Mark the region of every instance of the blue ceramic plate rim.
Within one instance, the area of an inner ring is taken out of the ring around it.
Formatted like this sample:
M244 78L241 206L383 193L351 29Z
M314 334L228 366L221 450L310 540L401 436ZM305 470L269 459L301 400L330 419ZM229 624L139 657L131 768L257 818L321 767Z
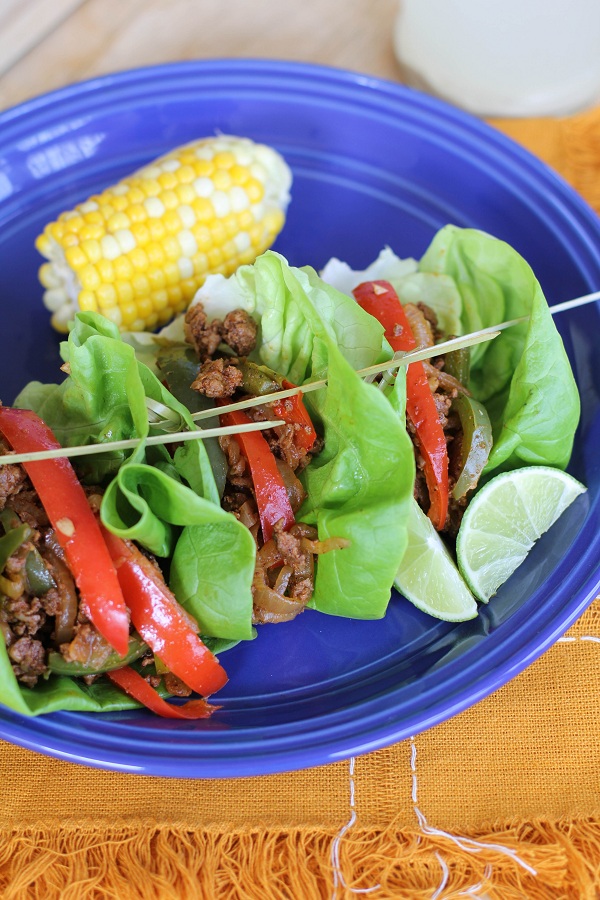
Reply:
M188 727L167 727L159 734L139 727L125 737L116 723L106 722L102 731L88 727L90 715L66 713L31 719L6 711L0 723L0 737L38 752L102 768L173 777L233 777L273 773L327 763L381 748L444 721L503 686L549 648L585 610L600 589L600 501L596 500L588 515L586 534L578 537L565 558L544 584L544 602L533 614L526 602L478 646L420 678L414 698L401 698L402 687L360 703L343 705L334 713L298 722L253 730L196 732ZM266 90L300 87L318 97L325 88L335 93L340 103L366 105L384 115L394 115L400 107L422 121L422 128L472 144L472 151L481 148L500 165L509 167L513 176L532 186L535 203L567 222L580 247L578 261L591 290L600 283L600 221L578 194L538 159L484 123L427 95L363 74L316 65L273 60L219 59L169 64L129 70L75 84L35 98L0 114L0 128L5 140L30 131L48 118L72 111L84 102L101 105L144 96L151 90L173 90L198 77L222 80L251 77Z

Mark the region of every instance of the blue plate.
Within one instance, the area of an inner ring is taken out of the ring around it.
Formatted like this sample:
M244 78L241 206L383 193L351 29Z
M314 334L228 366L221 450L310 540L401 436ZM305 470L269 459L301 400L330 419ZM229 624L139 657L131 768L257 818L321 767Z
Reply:
M47 220L171 147L217 131L245 135L277 147L294 171L293 202L277 247L293 264L321 266L334 254L362 268L388 243L402 256L421 256L436 230L448 222L483 229L513 244L532 264L551 304L600 288L600 224L595 215L561 179L523 150L477 120L425 95L362 75L306 65L265 61L209 61L170 65L119 74L72 86L0 114L0 288L4 312L0 383L2 400L9 403L28 379L57 380L58 344L42 305L33 240ZM582 394L583 414L571 471L590 488L536 547L524 565L474 621L458 625L437 622L394 595L385 621L346 621L308 611L291 624L263 627L256 642L233 649L224 658L231 680L220 696L222 711L207 722L172 722L140 711L99 716L61 713L30 720L5 710L0 716L0 737L49 755L110 769L176 777L227 777L270 773L330 762L383 747L449 718L505 684L556 641L598 593L600 581L600 330L597 306L562 314L558 320Z

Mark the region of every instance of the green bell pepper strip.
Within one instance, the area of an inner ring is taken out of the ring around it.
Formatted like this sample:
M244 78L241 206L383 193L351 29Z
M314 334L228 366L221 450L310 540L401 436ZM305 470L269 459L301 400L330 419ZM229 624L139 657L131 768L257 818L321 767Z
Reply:
M23 543L31 538L33 533L31 528L27 524L23 524L9 531L0 539L0 572L3 571L9 559L19 548Z
M62 654L56 651L51 651L48 656L48 668L52 673L74 677L99 674L114 670L130 664L139 658L148 650L148 646L138 635L134 634L129 639L127 654L123 658L113 651L102 661L96 664L92 661L88 664L67 661Z
M486 409L480 402L464 394L460 394L453 400L451 409L457 413L460 419L462 430L462 437L457 459L453 459L453 465L459 473L451 495L455 500L459 500L476 487L482 472L487 462L492 446L492 426Z
M28 589L31 594L38 597L44 595L52 588L56 586L55 582L38 551L33 547L27 554L25 565L25 573Z

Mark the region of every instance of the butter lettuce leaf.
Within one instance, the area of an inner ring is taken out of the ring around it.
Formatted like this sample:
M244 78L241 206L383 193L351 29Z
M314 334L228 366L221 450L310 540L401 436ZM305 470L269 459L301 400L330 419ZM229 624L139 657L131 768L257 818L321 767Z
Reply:
M470 387L475 397L485 403L493 425L494 445L486 467L486 473L499 469L510 469L525 464L542 464L565 468L569 461L580 412L579 394L564 346L539 283L527 262L509 245L480 231L447 226L437 234L420 263L422 272L452 277L462 298L461 322L465 333L523 316L529 316L529 321L506 329L493 341L473 347Z
M250 267L243 268L228 279L209 278L197 296L209 316L222 318L231 308L244 308L260 323L256 358L296 384L328 378L327 388L305 394L305 402L325 446L300 475L308 496L297 518L317 527L319 538L345 537L351 545L319 556L312 606L327 614L366 619L383 617L391 595L391 587L406 546L406 523L414 476L414 454L406 429L383 394L375 386L364 383L355 370L391 356L381 325L361 309L352 299L323 282L311 267L292 268L283 257L269 250Z

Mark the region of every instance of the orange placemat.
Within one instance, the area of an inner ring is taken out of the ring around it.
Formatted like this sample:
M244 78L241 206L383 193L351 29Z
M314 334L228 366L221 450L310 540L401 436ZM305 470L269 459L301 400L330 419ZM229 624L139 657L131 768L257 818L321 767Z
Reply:
M590 900L600 893L600 608L597 600L570 632L528 670L492 696L448 722L410 740L363 757L297 773L243 780L201 781L150 778L86 769L0 743L0 781L3 798L0 815L0 890L3 900L113 898L293 900L346 900L357 897L444 900L466 895L494 900ZM494 123L557 169L600 211L600 109L564 120L519 120Z

